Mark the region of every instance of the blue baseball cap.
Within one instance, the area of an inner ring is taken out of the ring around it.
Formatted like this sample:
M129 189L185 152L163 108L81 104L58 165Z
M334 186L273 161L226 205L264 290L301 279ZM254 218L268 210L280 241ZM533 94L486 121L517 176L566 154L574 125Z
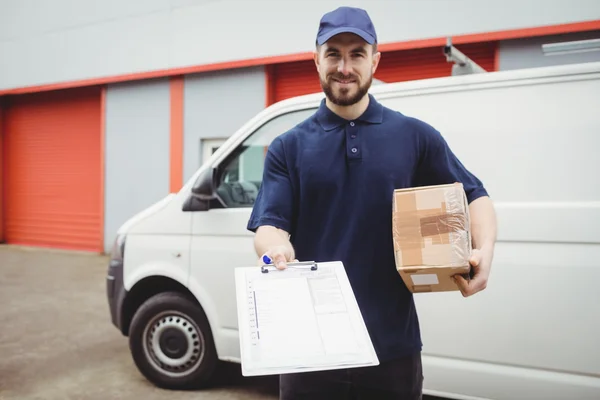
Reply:
M367 12L363 9L351 7L340 7L323 15L321 19L317 36L317 44L321 45L334 36L341 33L353 33L359 36L369 44L373 44L377 42L376 32L373 24Z

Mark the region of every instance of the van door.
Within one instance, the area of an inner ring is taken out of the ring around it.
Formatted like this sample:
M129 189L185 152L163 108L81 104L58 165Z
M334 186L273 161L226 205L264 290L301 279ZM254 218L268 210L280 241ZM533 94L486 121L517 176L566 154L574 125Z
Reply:
M258 192L261 187L265 154L273 139L291 128L315 112L314 108L289 112L269 120L252 133L244 142L230 153L217 168L217 189L220 199L212 201L208 211L194 211L192 218L192 230L190 286L195 286L211 304L202 305L210 308L215 317L213 329L230 329L237 330L237 316L234 274L234 267L257 265L258 258L255 252L253 242L253 233L246 229L250 214Z

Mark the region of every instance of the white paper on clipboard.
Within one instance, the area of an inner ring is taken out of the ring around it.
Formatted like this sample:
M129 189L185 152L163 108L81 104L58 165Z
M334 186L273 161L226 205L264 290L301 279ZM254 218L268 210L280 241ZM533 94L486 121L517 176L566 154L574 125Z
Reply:
M240 267L235 269L236 290L242 371L243 376L269 375L378 365L379 363L342 262L312 263L291 264L285 271L269 268L267 273L256 267Z

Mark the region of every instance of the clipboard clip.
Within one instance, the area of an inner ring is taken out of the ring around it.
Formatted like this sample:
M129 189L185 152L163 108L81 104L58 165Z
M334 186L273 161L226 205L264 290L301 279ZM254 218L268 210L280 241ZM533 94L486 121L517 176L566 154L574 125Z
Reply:
M293 262L287 263L287 267L289 268L304 269L310 269L311 271L315 271L319 268L318 267L317 263L313 261L306 261L302 262ZM266 264L261 266L261 272L263 273L267 273L271 270L275 270L276 271L278 270L274 265L270 264Z

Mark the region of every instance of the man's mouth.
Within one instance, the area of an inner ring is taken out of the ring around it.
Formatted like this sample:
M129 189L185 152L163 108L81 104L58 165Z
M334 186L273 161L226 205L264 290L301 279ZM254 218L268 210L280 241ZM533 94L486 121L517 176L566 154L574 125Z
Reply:
M341 79L333 78L333 81L337 82L341 84L349 84L354 83L357 81L353 79Z

